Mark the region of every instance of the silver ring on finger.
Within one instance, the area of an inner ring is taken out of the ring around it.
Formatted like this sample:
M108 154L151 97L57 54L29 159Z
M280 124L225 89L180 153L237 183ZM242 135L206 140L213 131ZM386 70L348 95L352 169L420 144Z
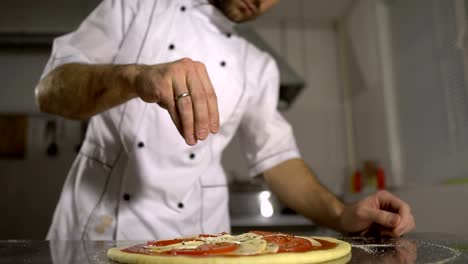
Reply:
M175 100L177 101L182 98L189 96L190 96L190 92L185 92L180 94L176 96L175 95Z

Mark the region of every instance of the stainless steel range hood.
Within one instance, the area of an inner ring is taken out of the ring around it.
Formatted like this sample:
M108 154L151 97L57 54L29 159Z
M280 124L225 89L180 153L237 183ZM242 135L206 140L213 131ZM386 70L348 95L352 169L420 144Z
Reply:
M243 37L251 42L255 45L260 49L271 54L277 62L280 73L280 96L278 106L278 110L287 110L291 106L293 102L299 94L301 90L305 87L305 82L279 54L273 50L273 48L265 41L252 29L248 26L243 25L241 26L237 26L236 31Z

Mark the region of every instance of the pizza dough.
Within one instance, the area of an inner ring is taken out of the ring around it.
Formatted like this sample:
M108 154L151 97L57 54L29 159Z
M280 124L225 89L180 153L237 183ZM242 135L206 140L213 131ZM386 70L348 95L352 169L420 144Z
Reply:
M255 264L268 264L309 263L344 263L348 262L350 258L351 246L349 243L329 237L309 237L312 239L319 239L329 241L337 244L336 247L329 249L321 249L304 252L292 252L257 255L225 256L203 256L159 255L151 255L132 253L128 253L120 250L124 248L112 248L108 250L107 255L111 260L121 263L132 264L246 264L250 263Z

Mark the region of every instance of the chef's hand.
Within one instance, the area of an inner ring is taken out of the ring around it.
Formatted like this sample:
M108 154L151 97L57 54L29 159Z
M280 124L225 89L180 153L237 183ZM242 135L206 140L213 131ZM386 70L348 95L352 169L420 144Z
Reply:
M415 222L409 205L387 191L380 191L352 205L345 206L340 219L342 228L344 232L365 236L385 236L398 237L410 231L415 228Z
M197 141L206 139L210 133L217 133L219 129L219 118L217 98L206 69L203 63L186 58L184 58L173 62L154 65L142 65L135 80L135 87L137 95L144 101L150 103L156 103L163 108L167 109L174 123L188 145L195 145ZM179 96L188 93L188 96Z

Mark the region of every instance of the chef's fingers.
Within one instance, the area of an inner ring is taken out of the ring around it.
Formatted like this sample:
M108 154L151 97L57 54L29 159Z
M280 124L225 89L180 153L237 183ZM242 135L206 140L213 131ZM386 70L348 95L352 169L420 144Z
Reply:
M381 233L378 235L382 236L395 237L399 237L394 233L393 229L386 228L382 227L382 228L379 233Z
M397 227L394 228L393 232L395 235L396 236L400 236L413 230L416 226L413 216L408 206L408 209L405 209L406 212L400 214L402 218L402 219Z
M209 118L209 127L211 133L217 133L219 129L219 114L217 97L213 86L210 80L208 73L204 64L200 63L199 67L197 69L199 72L200 79L202 83L205 93L207 99L207 103Z
M201 78L204 78L199 74L200 70L198 68L202 67L200 62L194 62L187 75L187 85L190 92L192 101L194 117L194 123L195 135L198 140L202 140L206 139L209 133L209 115L205 90L202 83Z
M194 134L194 127L193 108L192 103L191 96L185 96L178 99L177 96L189 92L186 82L186 78L185 74L178 74L173 77L173 86L175 98L175 103L177 107L177 112L179 113L179 117L182 129L182 133L185 140L188 145L196 145L196 140Z
M395 212L399 212L401 210L402 206L406 204L406 203L391 193L385 190L381 190L383 191L378 191L376 194L380 204L381 208L385 208L387 210Z
M140 98L146 102L156 102L160 107L165 108L168 112L171 118L177 129L182 136L181 125L175 101L174 100L174 95L173 80L171 74L167 74L166 76L158 74L157 73L161 73L161 68L165 69L166 73L171 73L175 70L167 66L171 64L162 64L153 68L149 66L144 66L143 69L145 69L145 73L138 77L136 81L136 85L138 88L140 93L139 94ZM156 75L153 70L154 70L158 68Z
M393 228L384 227L382 226L379 231L380 235L385 236L396 237L400 237L405 234L414 229L415 228L415 224L412 216L405 218L401 217L400 223L395 227Z
M382 205L382 209L391 211L398 214L401 220L395 227L392 231L392 236L399 236L412 230L415 226L414 218L411 212L411 209L409 205L391 193L386 191L381 191L377 193L379 199L379 203Z
M396 236L393 231L395 229L391 227L386 227L382 225L375 222L373 222L367 229L362 231L359 235L361 236L376 237L396 237Z
M166 107L166 108L168 111L171 118L177 129L183 138L184 134L183 136L182 126L180 122L179 115L176 104L174 100L170 100L173 102L168 104Z
M181 125L180 120L178 114L176 103L173 98L174 98L174 94L173 83L171 79L168 79L167 83L168 83L164 93L165 94L164 99L160 102L158 103L159 105L167 110L172 120L180 134L183 136L181 128Z
M396 227L399 223L401 221L401 217L397 214L383 210L370 207L365 207L361 209L361 211L360 215L365 218L385 227L392 228Z
M412 216L406 218L402 217L400 222L397 226L393 228L381 227L380 231L380 235L385 236L396 237L400 237L405 234L414 229L415 225L414 220Z

